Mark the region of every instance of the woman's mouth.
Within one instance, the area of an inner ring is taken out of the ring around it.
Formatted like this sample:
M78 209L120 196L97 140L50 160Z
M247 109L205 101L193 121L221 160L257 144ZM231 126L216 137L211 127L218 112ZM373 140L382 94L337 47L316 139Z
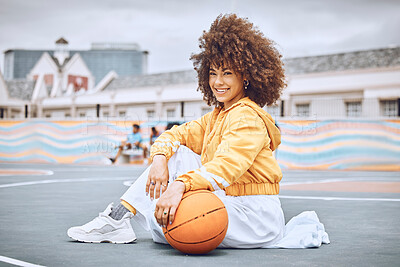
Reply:
M224 93L230 89L228 88L224 88L226 89L218 88L220 89L215 88L215 91L222 94L223 93Z

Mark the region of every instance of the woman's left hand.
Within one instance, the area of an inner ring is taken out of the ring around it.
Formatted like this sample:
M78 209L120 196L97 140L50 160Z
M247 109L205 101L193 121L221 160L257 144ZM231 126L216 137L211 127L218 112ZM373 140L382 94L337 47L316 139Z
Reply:
M166 227L167 225L172 223L175 217L176 210L182 198L183 194L185 190L185 184L180 181L174 181L168 188L161 196L156 205L154 215L159 225Z

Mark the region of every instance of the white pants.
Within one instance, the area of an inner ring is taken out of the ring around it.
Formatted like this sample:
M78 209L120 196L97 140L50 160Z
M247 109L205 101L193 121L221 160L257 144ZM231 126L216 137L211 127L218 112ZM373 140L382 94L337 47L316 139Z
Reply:
M281 240L286 240L285 225L284 217L279 198L275 195L226 196L224 190L218 190L213 193L218 196L222 201L227 209L229 222L226 235L219 247L230 248L260 248L283 247L307 247L302 240L296 240L294 246L292 240L294 235L288 236L291 238L289 244L285 243L283 246L279 244ZM151 231L153 240L158 243L167 243L161 228L156 221L154 215L155 207L157 200L151 201L149 196L146 196L145 189L150 167L135 181L135 182L125 193L121 198L135 208L137 212L134 218L139 223L147 230ZM172 156L168 162L169 175L170 183L179 176L187 172L202 167L200 156L196 154L188 148L184 146L180 146L176 153ZM313 233L307 233L307 237L316 235ZM319 243L312 240L312 248L314 243Z

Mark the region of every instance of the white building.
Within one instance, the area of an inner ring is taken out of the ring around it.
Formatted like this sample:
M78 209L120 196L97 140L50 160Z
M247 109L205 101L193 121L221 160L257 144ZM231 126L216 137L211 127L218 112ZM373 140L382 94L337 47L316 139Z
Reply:
M277 105L266 108L273 116L294 119L313 119L359 117L364 118L399 117L400 93L400 47L308 57L286 59L285 63L288 85ZM202 100L202 95L197 90L196 74L194 70L165 73L119 77L114 73L109 73L96 87L92 85L83 90L70 90L65 82L57 89L45 89L46 73L37 70L44 69L45 61L49 61L47 65L50 71L54 68L45 54L30 73L30 77L37 77L34 88L25 85L25 90L17 89L17 81L7 82L8 93L14 97L16 90L25 96L22 100L30 104L28 117L65 118L116 118L134 120L192 120L211 110ZM65 69L66 75L86 76L90 82L90 73L78 55L73 66ZM2 104L3 118L24 117L24 107L19 114L8 112L9 106Z

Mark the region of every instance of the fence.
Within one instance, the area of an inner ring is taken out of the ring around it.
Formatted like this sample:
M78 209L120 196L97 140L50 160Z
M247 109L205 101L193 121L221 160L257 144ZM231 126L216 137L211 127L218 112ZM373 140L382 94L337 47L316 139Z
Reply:
M319 121L285 120L278 121L282 136L282 142L276 154L279 163L282 169L312 169L367 170L377 170L400 171L400 120L362 120L323 120ZM150 127L155 126L161 131L165 129L167 122L100 121L49 121L41 120L13 121L0 121L0 162L30 162L106 164L108 161L107 157L115 152L115 147L131 130L132 123L140 123L145 143L149 141Z

